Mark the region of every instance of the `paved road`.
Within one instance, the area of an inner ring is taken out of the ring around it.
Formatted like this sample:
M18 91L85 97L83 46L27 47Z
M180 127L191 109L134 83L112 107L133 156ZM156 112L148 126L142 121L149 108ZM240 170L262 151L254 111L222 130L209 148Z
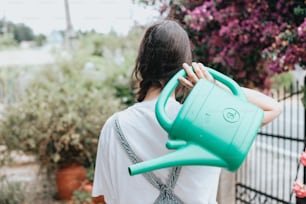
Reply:
M37 65L46 64L54 62L54 58L50 52L50 50L46 48L29 48L25 49L16 49L0 51L0 67L7 66L12 66L16 65L18 66L33 65Z

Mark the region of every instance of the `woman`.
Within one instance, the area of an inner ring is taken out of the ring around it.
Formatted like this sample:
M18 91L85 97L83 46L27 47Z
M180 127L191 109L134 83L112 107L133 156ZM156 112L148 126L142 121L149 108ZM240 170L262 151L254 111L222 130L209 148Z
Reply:
M168 137L166 132L160 126L155 117L155 103L162 89L168 81L182 66L187 72L187 77L179 79L182 86L191 89L199 79L204 78L214 82L214 80L201 63L192 63L190 43L187 34L178 23L170 20L166 20L150 26L145 33L140 46L133 74L140 84L136 103L132 106L115 114L107 120L101 132L97 155L93 193L93 198L103 195L107 204L138 204L160 203L215 204L220 172L220 168L205 166L187 166L162 169L146 174L130 176L127 169L134 162L156 158L169 153L165 146ZM252 90L244 89L249 101L263 109L264 113L263 125L267 124L279 115L281 111L279 104L271 98ZM169 117L174 118L182 105L175 100L176 95L173 93L167 104L166 110ZM195 72L189 70L191 64Z

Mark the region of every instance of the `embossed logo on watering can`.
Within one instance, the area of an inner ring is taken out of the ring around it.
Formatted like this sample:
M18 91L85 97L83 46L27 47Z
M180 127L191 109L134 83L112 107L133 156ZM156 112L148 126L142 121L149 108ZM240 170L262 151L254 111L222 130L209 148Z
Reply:
M232 108L225 108L223 111L223 117L226 121L230 123L234 123L238 122L240 118L240 114L239 113L236 109Z

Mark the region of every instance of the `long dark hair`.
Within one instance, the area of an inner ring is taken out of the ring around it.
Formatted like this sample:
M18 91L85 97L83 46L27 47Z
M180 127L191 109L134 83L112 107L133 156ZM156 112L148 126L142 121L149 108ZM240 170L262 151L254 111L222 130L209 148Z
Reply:
M186 31L176 22L172 20L164 20L153 25L148 28L145 33L140 45L136 62L132 75L138 82L139 89L137 95L137 101L139 102L143 101L150 87L162 88L177 71L182 68L182 64L185 62L190 64L192 59L190 42Z

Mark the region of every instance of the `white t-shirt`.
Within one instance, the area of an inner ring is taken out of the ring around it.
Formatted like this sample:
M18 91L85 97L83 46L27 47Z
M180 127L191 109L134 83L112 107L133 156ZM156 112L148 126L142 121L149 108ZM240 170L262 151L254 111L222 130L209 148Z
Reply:
M128 172L128 168L132 163L121 145L113 124L113 115L106 122L101 132L97 154L93 190L92 195L95 197L100 195L104 195L105 201L109 204L152 204L159 195L159 190L154 187L141 175L130 176ZM118 120L123 133L134 152L144 161L165 155L170 152L165 146L168 139L167 133L161 128L155 116L155 107L156 99L135 104L132 106L118 113ZM174 194L187 204L217 204L216 199L220 172L220 168L204 166L183 166L174 189ZM167 104L166 111L170 118L174 118L181 106L180 104L173 99L169 99ZM154 174L165 183L171 168L167 168L154 171Z

